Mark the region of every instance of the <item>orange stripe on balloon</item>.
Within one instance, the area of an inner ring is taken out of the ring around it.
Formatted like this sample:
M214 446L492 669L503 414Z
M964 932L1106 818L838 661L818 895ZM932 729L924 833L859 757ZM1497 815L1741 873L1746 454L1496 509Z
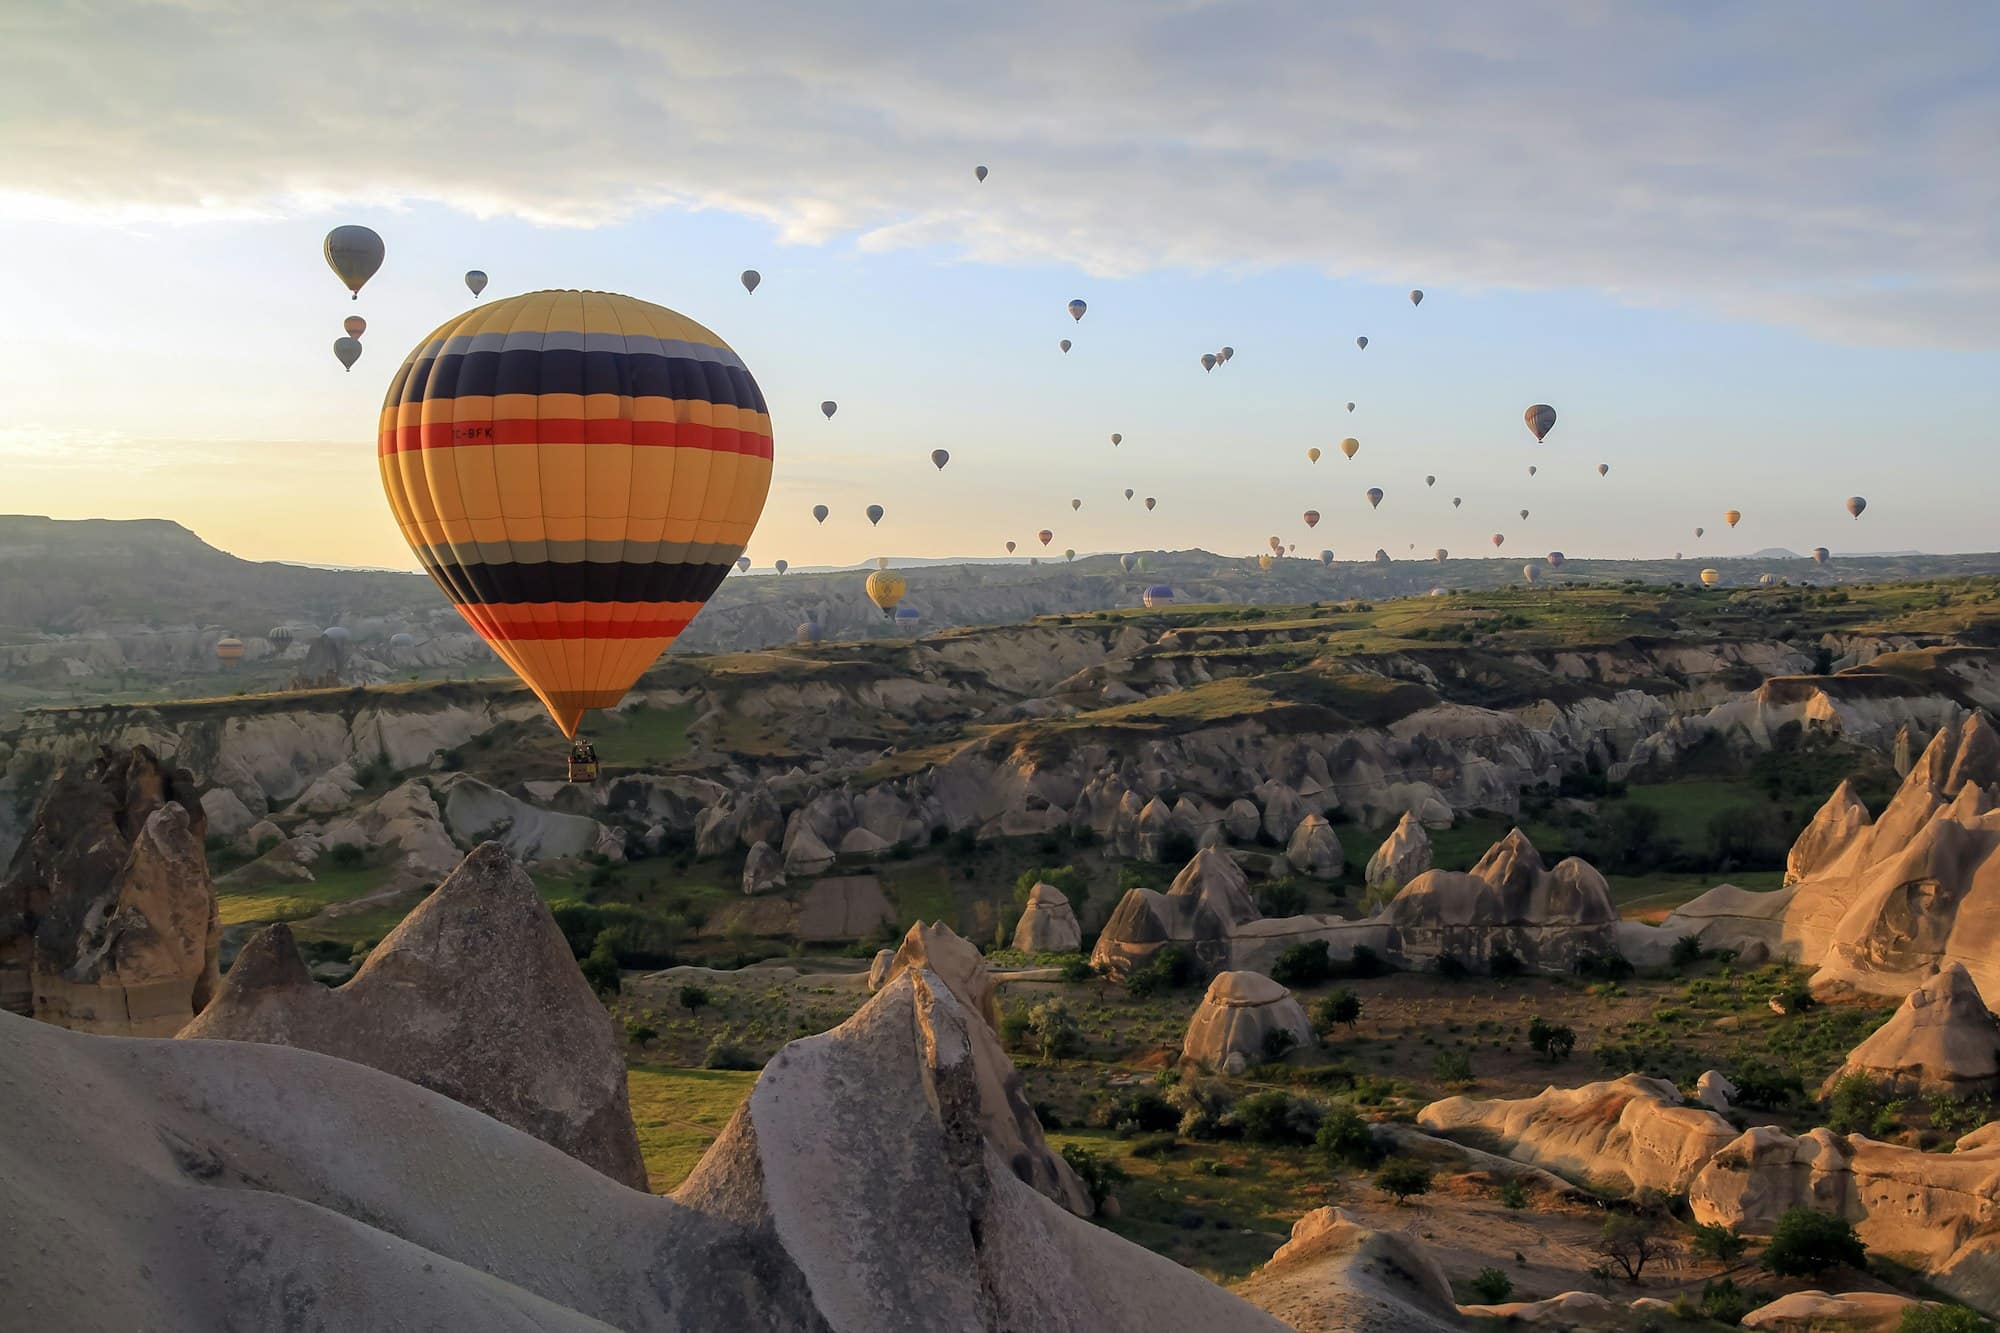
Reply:
M746 455L767 460L773 457L772 437L747 431L688 422L652 422L613 418L519 418L490 421L436 422L381 430L378 440L379 451L385 454L427 449L525 444L589 445L605 444L702 449L718 453Z

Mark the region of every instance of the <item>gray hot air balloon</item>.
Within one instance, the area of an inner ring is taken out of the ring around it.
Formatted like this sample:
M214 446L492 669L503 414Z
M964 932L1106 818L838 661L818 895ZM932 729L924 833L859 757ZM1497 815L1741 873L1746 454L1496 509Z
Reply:
M362 343L356 338L344 336L335 340L333 344L334 354L346 370L351 370L352 365L357 361L362 353Z
M1534 404L1524 410L1524 422L1538 441L1542 442L1553 427L1557 418L1555 409L1545 404Z
M1072 344L1071 340L1065 338L1059 341L1059 348L1065 354L1071 350Z
M1531 563L1523 566L1522 571L1524 579L1527 583L1532 584L1536 582L1540 573L1539 567Z
M817 523L823 524L826 520L830 512L829 508L824 504L816 504L813 508L811 512Z
M1370 487L1366 493L1366 497L1372 508L1378 508L1385 495L1381 488Z
M1082 501L1078 498L1072 498L1072 507L1073 511L1080 511Z
M336 644L344 644L350 640L351 632L347 627L335 625L322 631L321 638Z
M1812 557L1816 564L1825 565L1830 558L1830 552L1828 548L1822 546L1813 548Z
M1351 401L1346 403L1346 410L1351 414L1356 408L1356 404Z
M1225 363L1233 360L1234 350L1232 346L1223 346L1218 353L1218 361Z
M1448 552L1446 548L1439 547L1435 549L1434 556L1435 560L1440 564L1444 564L1448 559Z
M1122 571L1129 574L1137 568L1137 558L1130 554L1120 555L1119 561Z
M467 271L464 276L464 283L476 298L485 290L488 283L488 278L485 272L476 269Z
M1081 298L1068 301L1067 309L1075 321L1079 321L1083 318L1087 310L1087 304Z
M1369 339L1365 336L1361 336L1356 338L1357 348L1365 350L1369 343Z
M942 470L948 462L950 457L948 451L940 448L931 451L930 458L935 468Z
M983 182L988 176L988 168L984 165L979 165L975 167L975 174L976 180Z
M1124 496L1129 502L1134 496L1134 491L1131 487L1124 490Z
M293 641L293 631L289 626L277 625L268 631L266 637L273 647L281 651Z
M755 269L745 269L740 276L740 281L747 293L753 294L761 282L761 274Z
M1550 551L1547 557L1547 562L1551 568L1560 569L1565 562L1566 557L1562 551Z
M864 510L871 525L878 525L885 512L880 504L871 504Z
M1858 496L1852 496L1847 499L1845 506L1847 510L1853 518L1858 519L1866 508L1868 503L1864 497Z
M1699 539L1703 537L1705 533L1705 527L1697 526L1694 530L1695 536Z
M1145 498L1143 502L1145 507L1148 511L1152 511L1155 507L1157 502L1155 498L1150 496Z
M752 563L750 557L745 555L737 557L736 566L740 572L747 573L750 568Z
M1425 479L1427 487L1434 487L1436 479L1435 475L1427 474Z
M1212 371L1217 361L1215 355L1211 353L1204 353L1200 359L1200 363L1202 364L1205 371Z
M820 407L824 417L830 420L835 414L837 410L837 403L833 400L826 400L821 403Z
M1453 497L1452 504L1454 508L1459 508L1462 504L1462 497Z
M1597 471L1600 477L1608 475L1608 463L1601 463L1597 465Z
M1330 567L1334 560L1336 554L1330 549L1322 549L1319 555L1322 565Z
M1114 447L1118 446L1122 441L1122 434L1115 432L1110 435L1110 440Z
M323 243L323 254L328 264L357 300L360 288L380 269L385 253L384 243L378 234L364 226L349 224L336 227L327 234Z
M1529 516L1529 509L1524 508L1519 511L1521 519L1525 521Z
M1528 465L1528 474L1532 477L1538 474L1538 465Z
M824 632L822 625L816 618L810 618L798 626L796 632L796 639L798 643L807 645L816 644L822 640Z
M1414 289L1409 292L1409 298L1413 306L1419 306L1424 298L1424 294L1422 290L1418 289Z
M1387 564L1391 563L1391 558L1388 554L1385 549L1378 548L1374 555L1375 562L1379 564Z
M781 576L788 572L789 567L789 560L781 558L774 561L774 570Z

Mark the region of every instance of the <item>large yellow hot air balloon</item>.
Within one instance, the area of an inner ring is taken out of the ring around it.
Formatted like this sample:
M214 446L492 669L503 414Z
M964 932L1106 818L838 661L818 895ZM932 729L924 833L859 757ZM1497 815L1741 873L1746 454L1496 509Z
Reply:
M1720 582L1722 576L1718 570L1711 568L1701 570L1699 576L1702 583L1706 586L1714 586Z
M450 319L417 345L393 379L382 409L378 452L384 488L395 517L420 562L472 626L539 696L564 734L573 737L585 710L612 707L699 611L745 548L764 506L772 469L772 427L762 393L739 357L714 333L671 309L604 292L542 291L507 298Z
M904 577L890 570L879 569L869 575L865 587L866 594L871 602L881 610L886 618L893 618L897 606L907 590L907 583Z
M1260 569L1267 572L1273 567L1274 561L1274 557L1268 554L1264 554L1257 557Z
M1355 437L1346 437L1340 443L1340 447L1343 453L1347 458L1352 459L1356 454L1361 444Z
M1740 511L1732 509L1725 512L1725 522L1732 528L1738 524L1742 516Z

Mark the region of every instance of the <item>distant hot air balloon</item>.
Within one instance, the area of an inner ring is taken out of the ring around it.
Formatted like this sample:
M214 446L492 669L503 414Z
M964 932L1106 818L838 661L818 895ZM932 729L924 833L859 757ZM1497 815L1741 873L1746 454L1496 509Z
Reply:
M1356 339L1358 349L1364 349L1368 346L1369 340L1366 336L1361 336Z
M345 626L334 625L322 630L320 638L338 645L343 645L351 639L351 631Z
M1211 353L1206 353L1201 356L1200 361L1205 371L1212 371L1218 359Z
M1858 519L1867 506L1867 500L1860 496L1852 496L1847 499L1845 506L1847 510L1853 518Z
M1118 446L1122 441L1122 434L1115 432L1110 435L1110 440L1114 447Z
M829 420L834 416L837 410L837 403L833 400L826 400L821 403L820 407L824 417Z
M1504 534L1496 533L1491 536L1491 542L1494 547L1498 548L1504 544Z
M909 606L899 606L894 610L892 618L897 630L915 634L921 614L917 608Z
M824 524L831 510L824 504L816 504L811 512L817 523Z
M1539 443L1543 441L1556 422L1557 416L1555 409L1545 404L1535 404L1524 410L1524 421Z
M1607 463L1601 463L1597 465L1597 471L1600 477L1607 475L1609 469Z
M750 557L745 556L739 556L736 562L736 566L739 571L747 573L752 563Z
M950 457L948 451L940 448L931 451L930 458L935 468L942 470L948 462Z
M242 660L245 654L245 648L241 639L234 636L225 636L218 639L214 647L216 658L226 666L232 666Z
M787 573L790 566L787 559L781 558L774 561L774 570L781 576Z
M1330 566L1335 557L1335 553L1330 549L1322 549L1319 555L1321 562L1323 566Z
M488 277L484 272L476 269L467 271L464 276L464 283L476 298L485 290L488 283Z
M761 274L755 269L745 269L740 276L740 281L747 293L753 294L761 282Z
M1699 576L1702 583L1706 586L1714 586L1720 582L1722 576L1718 570L1711 568L1701 570Z
M362 353L362 343L356 338L344 336L335 340L333 344L334 355L344 368L351 371L351 367L359 358Z
M1172 588L1167 585L1156 585L1148 588L1142 596L1143 605L1148 608L1171 605L1175 599Z
M1145 498L1143 502L1146 509L1150 512L1155 508L1157 502L1155 498L1150 496Z
M1355 437L1347 437L1342 439L1339 446L1345 457L1351 460L1357 454L1361 444Z
M1066 338L1059 341L1059 349L1065 354L1071 350L1072 344L1071 340Z
M1522 570L1523 578L1527 583L1532 584L1536 582L1540 573L1539 567L1531 563L1523 566Z
M1073 511L1079 511L1081 507L1082 501L1078 498L1073 498L1071 503Z
M1426 475L1425 482L1427 487L1434 487L1436 480L1435 475Z
M1732 509L1725 512L1725 520L1729 527L1733 528L1739 523L1742 516L1740 511Z
M1232 346L1225 345L1218 351L1218 358L1219 362L1226 363L1233 360L1234 350Z
M1759 576L1759 586L1772 586L1776 580L1773 575L1769 573L1764 573Z
M1356 404L1350 401L1346 403L1346 409L1350 414L1355 410Z
M1087 304L1081 299L1073 299L1068 302L1067 309L1074 320L1079 321L1083 318L1087 310Z
M1046 547L1052 542L1053 534L1051 530L1043 529L1038 532L1037 538L1041 545Z
M907 582L901 575L885 569L879 569L869 575L864 586L865 593L869 600L881 610L886 618L893 619L896 608L907 590Z
M1315 510L1306 510L1303 515L1303 519L1309 529L1316 527L1320 517L1319 511Z
M810 617L798 626L796 632L796 639L799 644L808 645L820 643L824 633L823 627L817 619Z
M1383 489L1371 487L1366 493L1366 497L1372 508L1378 508L1384 496Z
M1449 595L1447 591L1443 586L1435 586L1429 591L1429 596L1434 597L1441 597Z
M1695 536L1699 539L1705 535L1705 527L1697 526L1694 530Z
M1674 554L1674 559L1678 561L1683 558L1683 553L1677 550Z
M1321 456L1321 450L1317 447L1310 447L1306 452L1310 462L1316 464Z
M1119 563L1122 571L1129 574L1135 570L1138 562L1136 556L1129 554L1119 556Z
M1276 536L1271 536L1267 540L1272 551L1276 554L1282 554L1284 545L1280 538Z
M1017 548L1016 541L1010 540L1005 543L1005 549L1009 554L1013 554Z
M1441 565L1447 562L1449 554L1446 548L1440 547L1435 550L1434 555L1435 561Z
M1462 504L1462 498L1454 496L1452 500L1452 504L1454 508L1459 508Z
M344 331L348 337L359 339L365 333L366 325L365 319L357 314L345 318L343 325Z
M392 381L381 416L378 461L390 506L419 560L471 625L540 697L564 734L573 737L586 709L612 707L704 605L746 543L762 511L771 472L771 428L763 396L739 357L710 330L664 307L606 292L546 291L515 296L450 320L418 344ZM523 337L496 384L463 367L474 333L498 345L517 332ZM587 544L612 546L623 558L608 567L557 554ZM507 543L487 541L493 497L507 496ZM587 385L593 387L589 450L578 448L577 412ZM577 353L538 349L610 344L589 367ZM488 500L459 477L488 477Z
M1131 488L1125 488L1123 493L1125 499L1130 500L1134 497L1135 491Z
M871 525L878 525L885 513L884 507L879 504L870 504L864 512Z
M1527 469L1529 477L1532 477L1538 474L1538 466L1530 464Z
M1064 553L1066 561L1073 561L1076 554L1074 548L1066 548Z
M984 165L979 165L975 167L975 177L979 182L983 182L988 176L988 168Z
M385 247L379 235L365 226L349 224L333 228L323 240L323 254L328 264L357 300L359 290L379 269L384 259Z
M275 648L281 651L291 643L294 637L293 630L287 625L278 625L269 630L265 637Z
M1260 569L1267 572L1273 567L1274 561L1274 557L1269 554L1264 554L1257 557Z
M1409 298L1413 306L1419 306L1424 298L1424 293L1419 289L1414 289L1409 292Z
M1378 548L1373 557L1375 562L1379 564L1387 564L1391 563L1391 558L1384 549Z
M1519 511L1520 517L1524 522L1529 516L1529 510L1524 508Z
M1566 557L1562 551L1550 551L1547 557L1547 563L1553 568L1560 569L1565 562Z
M392 649L405 650L415 647L415 636L407 632L399 632L390 636L389 645Z
M878 570L888 570L890 567L890 560L886 557L875 557L874 564Z

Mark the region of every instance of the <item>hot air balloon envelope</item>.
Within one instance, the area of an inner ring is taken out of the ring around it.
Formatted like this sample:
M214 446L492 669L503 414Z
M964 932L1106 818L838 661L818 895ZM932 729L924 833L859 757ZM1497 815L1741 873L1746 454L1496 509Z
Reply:
M866 516L872 525L878 525L885 512L882 506L878 504L870 504L865 511Z
M467 271L464 276L464 282L468 289L477 297L483 292L488 284L488 277L484 272L476 269Z
M334 354L345 369L351 370L352 365L358 360L362 352L362 345L357 338L344 336L335 340L333 346Z
M360 288L380 269L386 250L382 240L370 227L349 224L335 227L324 238L323 253L327 263L357 300Z
M1525 423L1538 442L1543 441L1556 422L1556 410L1546 404L1536 404L1528 407L1524 412Z
M755 269L745 269L740 276L740 281L747 292L753 294L761 282L761 274Z
M1087 304L1081 299L1073 299L1068 302L1067 308L1074 320L1080 321L1084 316L1087 310Z
M1366 497L1372 508L1378 507L1384 497L1384 492L1379 488L1370 488L1366 493Z

